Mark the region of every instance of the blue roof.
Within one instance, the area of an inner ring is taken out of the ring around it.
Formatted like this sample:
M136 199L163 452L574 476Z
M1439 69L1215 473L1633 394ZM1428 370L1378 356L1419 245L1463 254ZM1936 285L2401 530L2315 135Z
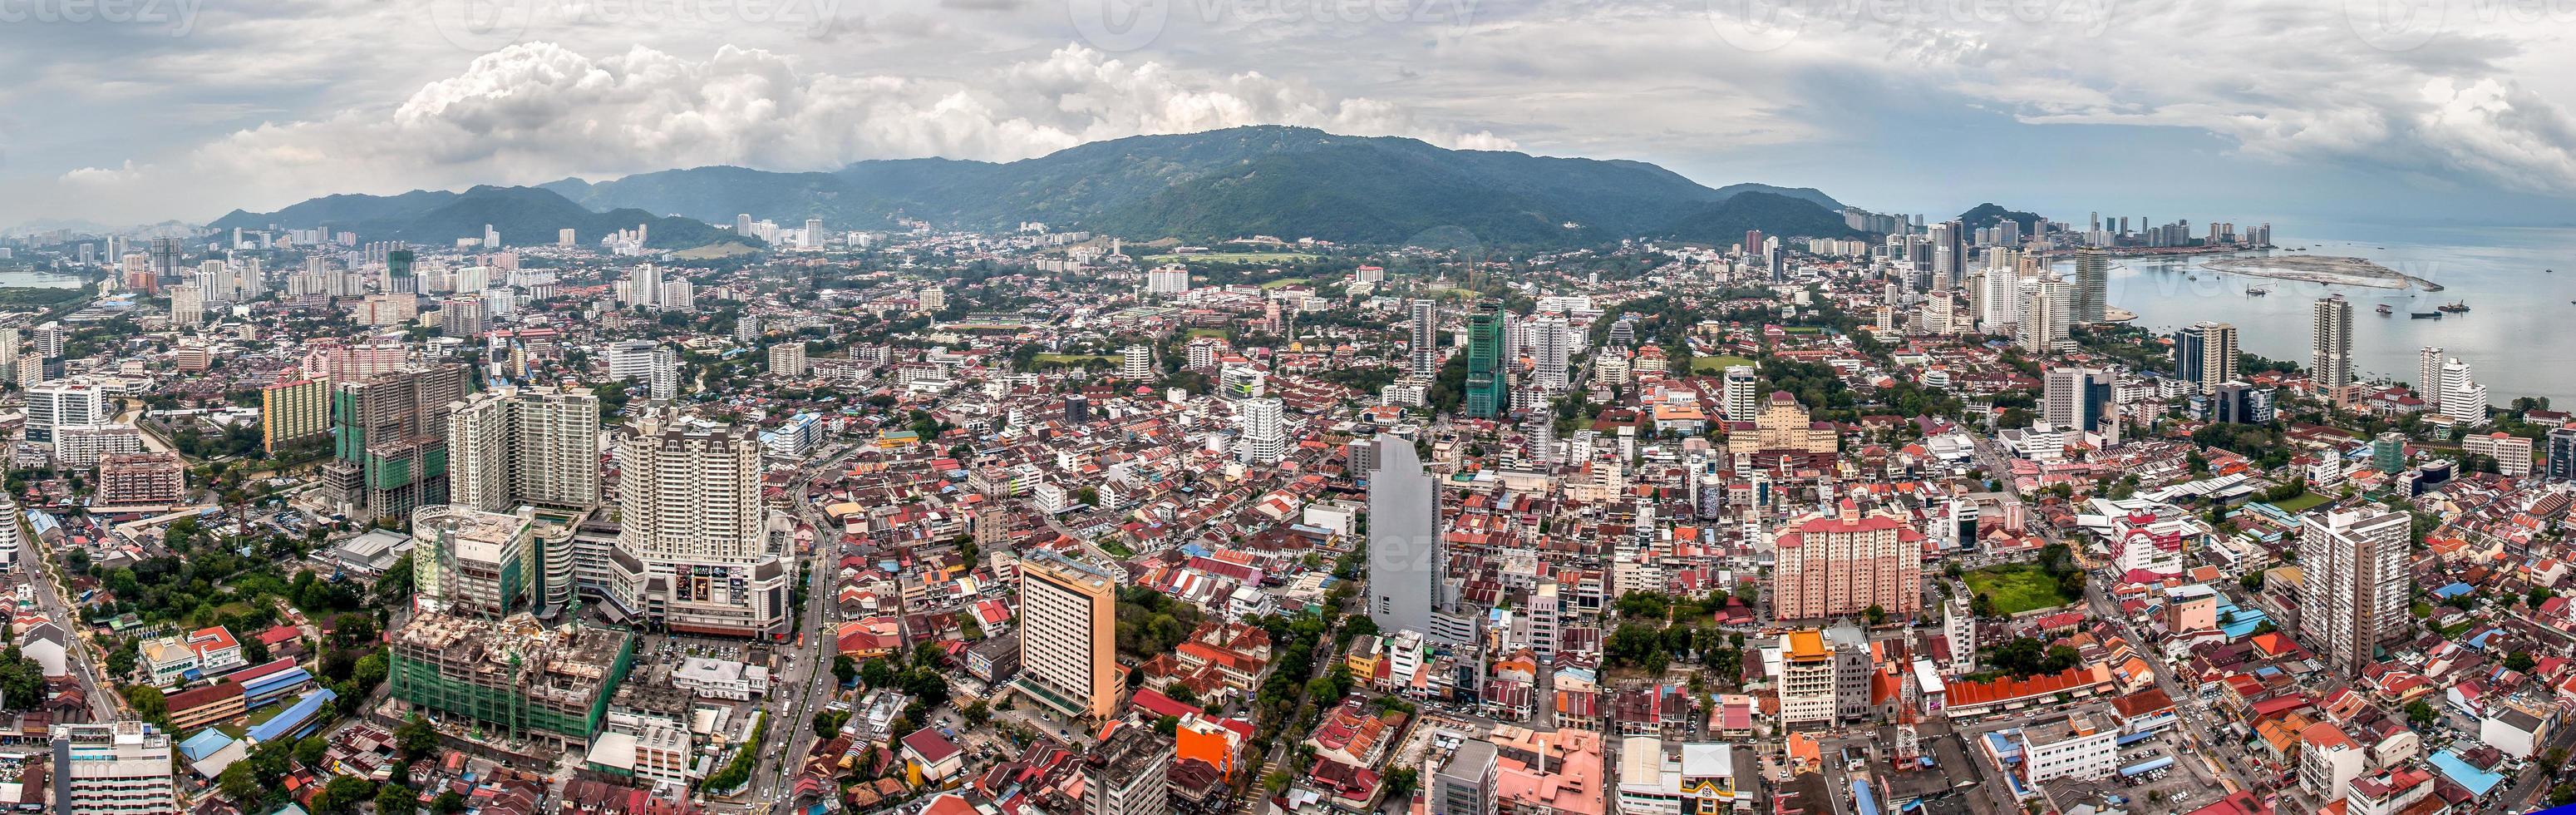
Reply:
M2466 641L2467 646L2481 650L2485 650L2487 641L2495 635L2500 630L2491 628L2480 632Z
M1859 815L1881 815L1869 784L1866 780L1855 779L1850 782L1855 803L1855 808Z
M2470 593L2475 589L2464 582L2455 582L2435 589L2432 593L2445 599Z
M245 694L256 695L282 687L286 687L311 681L311 675L299 667L292 667L253 680L244 684Z
M234 743L233 739L217 729L210 727L202 730L180 743L179 749L189 762L200 761Z
M252 728L246 735L253 742L265 743L284 736L300 736L302 732L321 721L317 715L322 708L336 699L336 693L326 687L303 696L291 707L279 713L273 718Z
M2430 761L2445 777L2475 795L2483 796L2503 781L2503 776L2477 769L2460 758L2450 749L2434 754Z

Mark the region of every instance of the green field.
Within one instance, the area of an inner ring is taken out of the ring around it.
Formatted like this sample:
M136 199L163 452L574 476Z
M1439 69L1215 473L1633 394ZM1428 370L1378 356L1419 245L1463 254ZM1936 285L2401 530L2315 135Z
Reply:
M1210 337L1222 339L1226 337L1228 333L1224 328L1194 328L1188 330L1185 335L1191 338Z
M1264 290L1273 290L1293 285L1302 285L1310 282L1308 278L1297 277L1299 278L1283 278L1260 283L1259 287Z
M2076 602L2081 599L2060 594L2056 581L2036 564L2004 564L1966 572L1963 577L1971 592L1990 596L1996 614L2009 615L2037 609L2050 608Z
M1696 357L1692 360L1692 372L1713 374L1722 372L1725 368L1738 365L1751 366L1756 364L1754 360L1736 356L1723 355Z
M1287 252L1212 252L1208 253L1152 255L1144 258L1139 262L1154 264L1178 262L1225 263L1250 264L1286 261L1307 261L1317 258L1314 254Z
M2292 499L2274 503L2274 507L2284 512L2294 514L2300 513L2332 500L2331 496L2318 492L2310 491Z
M1114 362L1121 361L1121 357L1115 355L1099 354L1094 355L1072 354L1040 353L1033 358L1033 362L1043 365L1075 365L1091 360L1101 360Z

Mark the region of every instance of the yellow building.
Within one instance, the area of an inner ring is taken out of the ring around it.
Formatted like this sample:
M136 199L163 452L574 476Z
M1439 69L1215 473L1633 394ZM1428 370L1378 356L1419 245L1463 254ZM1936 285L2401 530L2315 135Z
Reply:
M1115 608L1119 577L1045 550L1035 550L1020 562L1020 627L1021 670L1015 685L1032 699L1064 715L1084 717L1096 723L1109 721L1120 700L1124 669L1116 663Z
M263 388L261 418L263 449L273 454L282 444L326 434L330 428L329 402L330 390L327 380L298 379L277 383Z
M1812 422L1808 411L1786 392L1774 392L1758 412L1748 428L1744 422L1737 422L1731 427L1727 442L1730 455L1755 455L1780 452L1833 453L1838 449L1839 435L1833 424Z

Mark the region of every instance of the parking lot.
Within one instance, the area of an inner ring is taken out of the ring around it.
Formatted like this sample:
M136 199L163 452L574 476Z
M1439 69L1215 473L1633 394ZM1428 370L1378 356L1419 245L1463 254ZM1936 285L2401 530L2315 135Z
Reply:
M2103 777L2088 779L2058 779L2041 785L2057 809L2066 810L2087 802L2099 808L2124 808L2137 813L2190 811L2223 798L2223 786L2209 772L2201 757L2187 748L2183 735L2170 729L2161 734L2121 748L2117 766L2124 768L2156 763L2159 759L2173 759L2165 767L2126 777L2116 771Z

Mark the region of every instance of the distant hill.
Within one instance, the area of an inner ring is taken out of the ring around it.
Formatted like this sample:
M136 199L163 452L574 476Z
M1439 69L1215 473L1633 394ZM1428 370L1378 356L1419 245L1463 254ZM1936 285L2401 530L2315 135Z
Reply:
M927 159L858 162L833 173L776 173L721 166L650 173L597 183L570 180L544 185L590 207L633 207L721 222L743 213L789 225L817 217L838 228L874 228L902 215L960 227L1000 228L1028 221L1137 239L1218 240L1254 234L1393 244L1430 232L1460 230L1485 243L1527 245L1567 245L1651 234L1683 214L1749 191L1790 196L1831 211L1843 205L1819 190L1747 183L1711 189L1655 165L1631 161L1531 156L1517 152L1450 150L1407 138L1341 136L1303 127L1253 126L1181 135L1138 136L1081 145L1042 157L1006 163Z
M596 183L570 178L529 188L481 188L465 193L412 193L394 197L330 196L264 215L231 214L217 224L374 225L426 242L480 234L480 218L500 211L512 222L493 221L508 242L551 240L554 222L590 222L561 205L626 218L620 211L663 214L705 223L729 223L741 213L787 226L818 218L832 229L883 229L903 218L920 218L945 227L995 229L1031 222L1140 240L1215 241L1258 234L1372 244L1402 244L1427 235L1505 246L1574 246L1739 224L1786 236L1843 236L1839 202L1819 190L1743 183L1713 189L1643 162L1534 156L1510 151L1449 150L1408 138L1340 136L1309 128L1254 126L1180 135L1141 136L1084 144L1038 158L1002 163L931 158L858 162L833 172L777 172L722 166L651 172ZM478 197L466 212L438 213L458 201L439 196ZM459 223L473 227L469 233L445 235ZM1716 206L1741 197L1749 202L1729 209ZM667 246L659 223L651 237Z
M1866 234L1846 226L1840 213L1826 208L1807 198L1763 192L1743 192L1721 201L1705 205L1685 215L1659 232L1658 236L1698 243L1724 245L1741 242L1748 231L1759 229L1767 235L1815 237L1860 237Z
M459 238L481 238L486 224L498 231L505 246L553 245L561 229L575 229L577 238L587 244L618 230L647 226L647 245L657 248L689 248L736 239L730 230L719 230L694 219L656 215L637 208L595 212L553 191L535 187L478 186L464 192L416 191L394 196L336 195L305 201L269 214L236 210L214 221L211 228L321 228L353 232L368 240L404 240L432 246L451 245Z
M1991 226L2007 218L2018 223L2024 235L2035 235L2039 233L2038 225L2044 218L2033 212L2010 210L1991 202L1981 204L1961 214L1958 220L1970 230Z

